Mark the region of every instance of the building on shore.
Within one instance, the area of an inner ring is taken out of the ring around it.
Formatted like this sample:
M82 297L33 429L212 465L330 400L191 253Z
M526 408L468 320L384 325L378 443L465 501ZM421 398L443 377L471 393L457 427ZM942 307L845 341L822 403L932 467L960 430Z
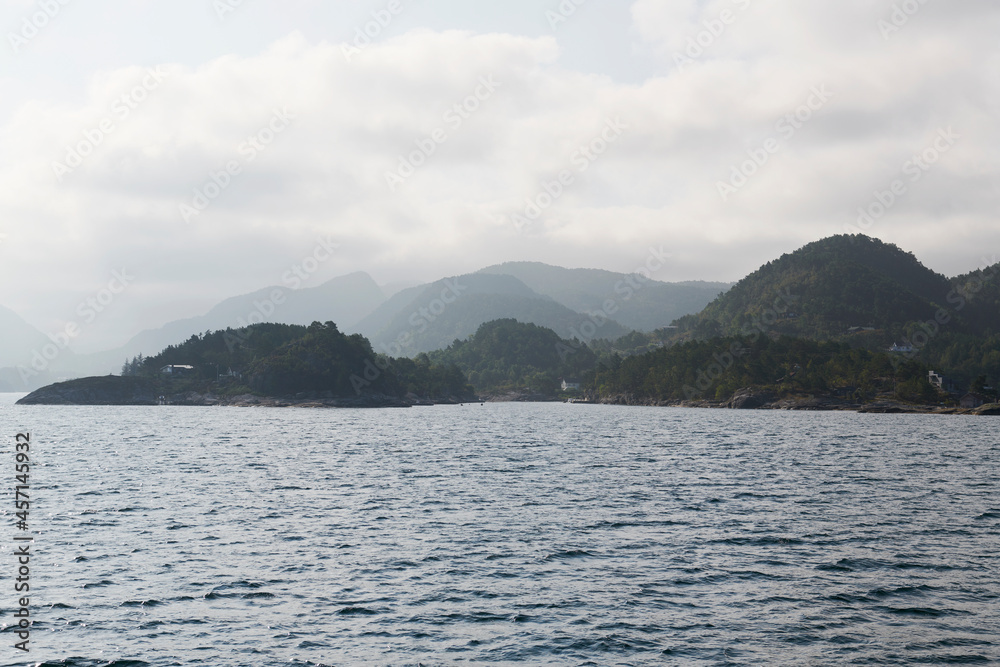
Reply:
M161 368L160 372L165 375L181 377L194 373L195 367L190 365L166 365Z
M987 403L987 399L983 396L976 393L971 392L960 398L960 404L962 408L969 409L975 409Z

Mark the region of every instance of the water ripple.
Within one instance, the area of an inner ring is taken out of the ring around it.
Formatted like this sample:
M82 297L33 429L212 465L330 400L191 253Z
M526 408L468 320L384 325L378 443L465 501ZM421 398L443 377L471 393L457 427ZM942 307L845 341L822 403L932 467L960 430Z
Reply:
M0 431L11 434L30 426L33 436L32 515L39 539L32 563L34 618L32 665L51 667L426 665L470 663L551 665L994 664L1000 662L999 448L991 419L959 421L925 416L709 411L553 404L488 405L472 411L446 406L407 410L240 410L192 408L19 408L0 403ZM2 504L0 515L12 522L12 505ZM7 614L2 636L15 630Z

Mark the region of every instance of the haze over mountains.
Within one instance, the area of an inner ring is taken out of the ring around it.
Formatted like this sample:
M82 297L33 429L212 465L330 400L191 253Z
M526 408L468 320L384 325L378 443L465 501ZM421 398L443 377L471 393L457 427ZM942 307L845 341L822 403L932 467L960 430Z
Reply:
M24 360L23 351L35 348L39 348L49 341L46 336L30 325L14 312L0 305L0 329L3 343L0 347L0 368L16 365Z
M611 314L614 320L627 328L639 331L651 331L669 325L678 318L700 310L710 301L729 288L731 284L694 281L677 283L666 283L650 280L627 280L625 276L608 271L585 269L564 269L536 262L510 262L482 269L479 273L508 275L515 277L536 292L549 296L564 306L577 312L590 313L603 310L609 298L614 301L615 312Z
M224 300L204 315L173 321L157 329L143 331L119 348L92 354L75 354L55 344L11 311L0 308L0 330L4 331L0 360L0 391L27 391L60 378L117 373L125 360L140 354L148 356L203 332L236 328L264 321L306 325L314 321L333 321L346 333L360 333L370 339L376 350L398 356L410 356L439 349L472 335L483 323L498 319L511 318L553 329L568 338L595 319L591 314L611 299L617 307L613 317L601 316L597 337L615 339L634 329L648 331L665 326L681 315L697 312L730 285L723 283L668 283L594 269L566 269L534 263L510 263L471 274L398 290L380 288L367 273L356 273L333 279L317 287L294 290L277 286Z
M934 338L935 345L969 345L955 336L978 338L982 346L1000 331L1000 267L995 258L986 258L969 273L950 279L925 267L915 256L893 245L861 235L826 238L769 262L733 286L720 283L667 283L600 270L563 268L529 262L513 262L485 268L478 272L400 290L388 297L367 273L356 273L336 278L317 287L294 290L277 286L225 300L201 316L172 322L159 329L141 332L123 347L87 356L60 348L10 310L0 308L0 328L4 336L0 354L0 389L23 392L60 378L117 373L125 360L140 354L148 356L207 331L234 329L265 321L307 325L314 321L333 321L344 333L359 333L370 340L375 351L399 358L442 349L471 336L485 323L508 318L550 329L563 339L617 339L634 330L648 333L675 324L676 330L658 332L658 338L672 342L759 331L821 340L841 339L856 347L882 349L894 342Z
M480 325L493 320L509 318L563 332L568 335L589 320L588 316L567 308L550 297L538 293L511 275L471 274L437 282L422 288L403 306L403 299L388 302L354 328L371 340L375 349L393 356L408 356L440 349L459 339L464 339L475 333ZM611 320L603 325L601 334L615 339L627 333L628 329Z

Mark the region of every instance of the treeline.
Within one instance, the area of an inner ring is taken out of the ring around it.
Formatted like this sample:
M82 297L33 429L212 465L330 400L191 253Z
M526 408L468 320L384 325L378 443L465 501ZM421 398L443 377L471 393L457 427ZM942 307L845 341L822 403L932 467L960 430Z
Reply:
M256 393L266 395L287 395L313 393L341 397L370 395L403 396L410 394L433 399L449 397L471 400L474 393L461 370L455 366L433 363L428 358L394 359L375 353L368 340L359 334L345 335L331 322L315 322L308 327L268 323L195 335L180 345L168 347L157 355L146 357L139 356L125 363L122 374L161 378L164 366L194 366L193 370L182 374L182 381L213 382L222 393Z
M394 396L414 395L425 398L453 397L470 400L475 396L461 370L455 365L434 363L423 354L416 359L394 359L375 353L369 341L360 334L344 335L332 321L324 324L313 323L302 337L285 345L266 357L252 363L246 371L252 390L269 395L278 395L305 392L329 392L336 396L375 394Z
M779 396L814 395L839 395L859 401L870 400L881 394L891 393L899 399L925 403L936 403L942 399L928 381L926 366L920 363L862 349L853 349L846 344L785 337L774 340L766 336L730 337L684 343L645 354L601 363L588 383L588 390L600 396L628 395L640 399L659 401L703 399L721 401L728 400L738 389L752 387L770 391Z
M483 324L472 337L466 340L455 340L448 348L431 353L428 359L443 365L456 365L465 372L476 391L484 392L525 391L553 396L560 392L562 380L579 381L584 375L593 372L597 359L593 351L581 343L562 339L552 330L512 319L502 319Z
M976 337L942 329L911 357L858 347L847 342L767 335L732 336L677 342L666 329L649 334L633 333L613 343L563 340L552 330L506 318L483 324L471 338L454 341L448 348L410 358L393 359L374 352L368 340L360 335L345 335L331 322L302 326L264 324L197 335L152 357L136 357L126 362L122 374L162 378L161 368L170 364L195 367L175 382L213 383L219 393L255 393L269 395L321 393L337 397L372 395L473 400L475 391L485 394L520 392L553 397L562 395L561 381L581 382L583 391L595 397L630 396L640 400L659 401L702 399L726 401L738 390L749 387L766 390L778 396L833 395L864 402L885 395L919 403L937 403L946 399L927 381L930 368L952 379L960 393L972 388L990 397L1000 375L1000 336Z
M1000 335L991 335L980 337L948 332L943 332L929 341L925 346L917 350L917 358L954 382L960 391L971 390L991 396L995 394L995 389L1000 388ZM988 390L984 391L975 381L980 378L985 378L985 384L994 388L994 394Z
M122 370L122 375L129 375L153 377L159 374L162 367L170 365L194 365L193 377L205 380L215 380L218 375L226 375L231 370L238 374L248 369L251 364L272 354L282 346L305 336L308 330L306 326L266 323L262 323L239 329L229 329L217 331L208 331L200 335L193 335L184 343L169 346L158 354L146 357L140 355L126 362Z
M675 339L676 331L668 328L660 328L650 333L634 331L615 340L600 339L589 341L588 346L597 354L599 359L616 355L620 357L632 356L654 351L678 342Z

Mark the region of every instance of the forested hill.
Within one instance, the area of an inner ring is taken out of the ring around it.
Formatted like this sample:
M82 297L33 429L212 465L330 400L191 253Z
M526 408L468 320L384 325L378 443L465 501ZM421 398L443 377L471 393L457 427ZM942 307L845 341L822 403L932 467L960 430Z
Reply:
M457 365L467 374L471 383L478 392L493 393L508 391L525 391L553 396L559 393L562 380L578 381L593 371L597 357L588 347L574 340L562 339L552 330L512 319L502 319L483 324L472 337L466 340L457 340L446 349L431 353L429 358L441 366Z
M903 333L908 323L925 321L955 298L952 281L922 265L913 255L893 245L862 235L840 235L817 241L768 263L736 284L731 290L711 303L699 314L681 318L677 323L681 331L699 338L747 333L748 327L759 329L758 322L782 334L821 339L836 338L857 329L875 329L883 332L879 345ZM976 323L964 313L955 311L952 317L956 330L973 333Z
M139 356L125 362L122 373L126 378L146 380L146 395L197 392L223 396L254 394L262 396L309 396L321 398L410 397L420 400L473 400L475 395L459 367L434 364L426 357L415 359L392 359L374 352L368 340L358 334L344 335L333 322L315 323L309 326L263 324L196 335L151 357ZM86 388L76 381L73 395L84 395ZM110 391L106 378L90 378L102 381L102 391ZM52 395L45 387L40 393Z
M957 277L952 280L957 294L952 294L949 305L956 309L964 308L964 318L978 335L1000 334L1000 263L996 262L996 254L988 258L984 257L979 269Z

